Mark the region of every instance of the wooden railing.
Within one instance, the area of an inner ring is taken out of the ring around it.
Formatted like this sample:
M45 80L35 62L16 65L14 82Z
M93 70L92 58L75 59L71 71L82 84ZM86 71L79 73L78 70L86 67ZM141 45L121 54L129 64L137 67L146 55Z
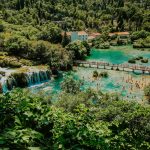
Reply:
M143 72L143 73L148 72L150 73L150 67L146 66L137 65L121 64L113 64L105 62L88 61L83 61L77 60L78 61L74 61L74 65L88 67L94 67L96 68L103 67L103 69L107 69L111 68L112 70L116 68L116 70L119 70L117 71L121 70L126 71L126 69L129 69L133 71L134 72L135 70L139 70ZM86 66L87 65L89 66Z

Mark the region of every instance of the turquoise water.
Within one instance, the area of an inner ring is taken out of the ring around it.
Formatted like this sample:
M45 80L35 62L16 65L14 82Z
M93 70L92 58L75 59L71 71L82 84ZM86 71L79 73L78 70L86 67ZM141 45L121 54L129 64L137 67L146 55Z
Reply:
M123 78L127 78L126 79L130 76L132 76L137 82L141 82L141 75L136 75L131 73L123 72L119 72L110 70L108 71L109 77L107 78L101 78L97 80L93 80L92 78L92 74L95 69L90 68L82 68L78 67L77 69L76 67L76 72L73 72L73 76L77 79L84 79L84 85L81 89L88 89L89 87L106 92L117 93L123 97L131 99L142 99L143 95L143 90L135 88L135 91L129 92L131 87L131 84L124 81L123 82ZM86 59L90 61L96 60L97 61L106 61L114 64L127 63L129 59L138 56L142 56L146 58L150 58L150 52L146 51L133 50L130 46L126 47L117 47L117 50L114 46L112 49L108 50L92 50L91 54L92 55ZM40 93L48 96L53 94L60 93L61 90L60 85L64 78L70 74L71 73L63 73L63 78L61 78L54 80L54 79L40 85L37 85L30 88L30 90L34 93ZM104 71L105 70L99 69L98 68L98 72ZM150 78L145 82L150 82ZM150 65L150 59L148 64L145 65ZM144 65L143 64L139 62L140 65Z
M96 90L100 90L103 92L117 93L118 95L122 96L122 98L138 100L141 100L143 96L143 91L139 89L135 88L135 89L131 94L129 91L131 86L130 84L125 82L126 79L131 76L135 76L134 77L138 82L141 81L141 76L137 75L133 75L132 73L123 72L119 72L108 70L109 77L107 78L99 78L95 80L94 81L92 77L94 69L90 68L90 69L78 67L76 72L73 73L74 78L83 80L84 84L81 88L83 90L85 90L89 88L92 88ZM64 78L54 79L40 85L37 85L29 88L34 93L38 93L41 95L48 96L57 95L60 93L61 89L60 87L61 83L65 77L70 75L70 73L64 73ZM96 70L100 73L100 72L105 71L101 69ZM123 79L123 78L125 78L124 82ZM149 81L150 83L150 80L146 80ZM122 88L125 87L125 89Z
M144 84L148 83L149 82L150 84L150 78L148 78L150 76L144 75L136 75L132 73L124 72L120 72L109 70L107 70L109 77L107 78L98 78L95 80L94 81L92 77L94 69L92 68L86 69L88 68L82 68L78 67L77 69L78 71L74 74L77 74L82 80L84 76L84 89L88 89L90 87L94 88L96 90L100 90L103 92L116 93L123 97L121 98L129 99L142 100L143 96L144 93L142 89L136 88L135 83L132 85L128 82L125 81L132 77L135 82L142 82L142 77L147 78L144 82ZM107 71L106 70L100 69L96 69L99 73L105 71ZM131 87L132 86L134 90L132 91L130 91Z
M89 60L104 61L116 64L120 64L128 61L129 57L130 56L124 55L126 54L122 51L112 50L114 51L110 50L92 50L91 55L88 59Z
M90 56L86 59L90 61L96 60L94 61L103 61L108 62L114 64L119 64L128 63L128 60L134 57L143 56L145 58L146 58L150 59L150 55L150 51L142 51L135 49L134 49L130 46L122 46L118 47L113 47L110 49L104 49L106 50L99 49L101 50L93 49L91 52L91 56ZM137 61L137 64L149 66L150 65L150 61L149 59L149 63L145 64L144 64L139 61Z

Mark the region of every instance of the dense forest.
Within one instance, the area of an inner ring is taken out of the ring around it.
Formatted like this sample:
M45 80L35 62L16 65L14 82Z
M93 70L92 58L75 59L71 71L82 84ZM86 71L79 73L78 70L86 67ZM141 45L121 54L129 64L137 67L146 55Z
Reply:
M67 66L72 63L73 58L78 58L74 56L76 52L80 55L80 58L84 58L89 52L89 46L85 43L76 43L70 46L69 45L69 49L64 48L69 42L68 38L62 35L62 31L82 30L86 30L89 32L106 32L106 33L118 31L128 31L132 34L131 38L131 42L136 41L135 47L150 47L149 42L150 44L150 10L150 0L99 0L95 1L85 0L76 0L78 1L71 0L67 1L63 0L52 1L44 0L1 0L0 7L0 43L1 51L7 52L2 54L0 62L1 66L19 67L22 65L28 65L43 64L47 63L51 66ZM104 38L98 38L96 42L92 42L99 48L104 47L109 48L109 42L103 43L108 40L109 40L107 36L104 36ZM117 38L115 40L120 43ZM77 46L77 50L73 48ZM87 51L84 50L86 47Z
M0 8L1 10L1 18L10 23L18 25L31 25L35 26L44 24L47 22L51 21L59 24L62 29L66 29L70 30L72 29L81 30L86 28L95 29L101 31L103 27L107 26L110 27L111 31L123 31L125 30L132 31L144 29L150 31L150 11L149 13L150 5L150 0L98 0L94 1L88 0L58 0L55 1L51 0L9 0L1 0Z

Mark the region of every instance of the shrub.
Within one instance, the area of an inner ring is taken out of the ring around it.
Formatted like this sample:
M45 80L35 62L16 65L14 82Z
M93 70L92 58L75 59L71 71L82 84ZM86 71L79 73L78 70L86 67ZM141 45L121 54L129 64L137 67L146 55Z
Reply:
M95 71L93 71L93 77L97 78L98 77L98 73L95 69Z
M48 41L52 43L61 43L62 39L61 33L61 29L56 25L54 23L50 23L46 25L43 25L41 28L42 30L38 36L39 41L40 40L43 40Z
M117 34L114 34L111 36L110 37L111 40L115 40L117 38Z
M100 47L102 49L109 49L110 47L110 46L109 42L105 42L101 44Z
M13 68L18 68L22 66L23 65L19 62L15 61L11 61L10 63L9 61L9 66Z
M0 75L5 76L5 72L4 71L0 71Z
M139 60L143 59L143 56L139 56L134 59Z
M13 36L9 38L5 41L5 46L6 48L8 53L12 55L26 57L28 53L29 49L29 42L24 38L20 36Z
M150 102L150 84L144 88L144 93L145 95L148 99Z
M33 62L29 60L23 59L22 60L21 58L20 63L27 66L32 66L33 64Z
M4 26L0 21L0 32L3 32L4 30Z
M5 56L9 54L6 52L0 52L0 56Z
M78 94L76 93L80 92L80 88L83 83L80 81L75 80L73 77L68 77L66 78L65 78L63 82L61 84L61 88L64 92L74 94Z
M136 40L133 44L133 48L150 48L150 36L148 36L148 37L144 39L140 39Z
M142 59L141 62L144 63L148 63L148 59Z
M0 66L3 67L8 67L17 68L21 67L21 63L16 60L7 59L4 59L0 60Z
M131 37L131 41L134 41L140 39L140 38L143 39L150 35L150 33L144 30L140 31L137 31L132 33Z
M107 78L108 76L108 72L104 71L103 73L102 71L99 75L100 77Z
M97 37L97 38L92 40L92 46L96 48L97 49L106 49L110 48L110 42L109 44L108 39L106 40L104 40L102 36L101 36Z
M135 64L136 62L135 58L131 58L133 59L129 59L128 62L129 63Z
M85 59L86 55L87 56L89 49L88 50L86 45L85 47L85 44L83 42L79 41L75 41L70 43L66 46L66 51L67 49L70 53L71 52L73 58L76 59L82 59L80 60Z

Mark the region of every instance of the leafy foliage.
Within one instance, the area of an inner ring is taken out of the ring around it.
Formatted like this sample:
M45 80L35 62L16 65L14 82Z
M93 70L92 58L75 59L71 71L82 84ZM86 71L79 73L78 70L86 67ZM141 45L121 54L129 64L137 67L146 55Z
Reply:
M66 46L66 51L67 49L70 53L71 52L73 59L76 60L76 59L79 60L85 59L86 56L90 54L90 48L88 44L89 43L79 41L76 41L72 42Z
M103 94L103 93L94 91L90 89L84 92L79 92L73 96L72 93L66 93L59 95L58 101L52 103L50 100L39 95L33 95L27 91L17 89L4 95L0 95L0 144L1 148L26 149L30 147L40 147L43 149L104 149L112 150L132 149L142 150L149 149L150 145L150 132L149 128L150 116L150 111L149 106L144 106L134 102L124 101L120 100L114 95Z
M148 100L150 100L150 85L146 86L144 90L145 96L147 96Z
M86 28L101 30L102 28L106 26L110 27L112 31L114 30L118 31L127 30L141 30L141 28L145 29L149 29L147 24L149 23L149 12L150 2L147 0L143 1L133 0L129 0L119 1L121 0L112 1L106 0L108 1L101 0L97 1L85 0L81 0L71 1L61 0L53 2L54 1L40 0L10 0L12 1L3 0L0 6L2 13L2 18L6 21L10 23L17 24L24 24L41 25L50 20L58 24L64 30L68 29L70 30L73 28L77 30L82 30Z
M82 81L75 80L74 78L70 76L70 77L65 78L63 82L62 81L61 86L62 90L66 92L66 93L77 94L79 91L80 93L80 88L83 83L82 82Z

